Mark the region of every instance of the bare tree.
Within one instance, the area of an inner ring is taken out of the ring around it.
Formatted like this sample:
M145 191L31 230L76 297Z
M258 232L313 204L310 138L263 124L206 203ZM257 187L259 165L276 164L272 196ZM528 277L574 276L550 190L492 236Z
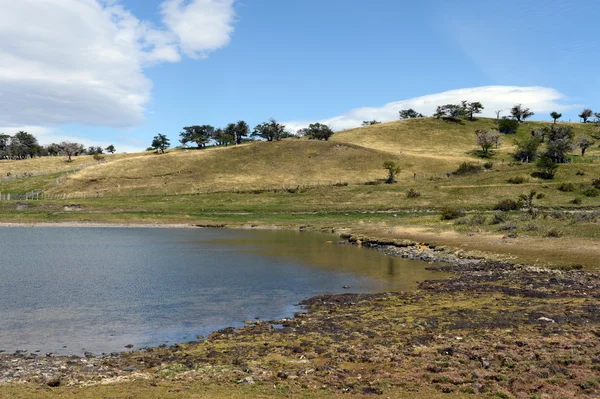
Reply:
M84 152L86 150L82 144L73 142L61 142L59 145L59 150L61 155L69 156L67 162L72 162L72 156L76 156Z

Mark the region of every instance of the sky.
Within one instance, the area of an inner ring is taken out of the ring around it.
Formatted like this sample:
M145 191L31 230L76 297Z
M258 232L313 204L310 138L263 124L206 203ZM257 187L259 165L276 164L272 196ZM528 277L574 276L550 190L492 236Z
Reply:
M75 141L90 145L114 144L119 152L143 151L157 133L166 134L176 146L182 126L208 124L219 127L242 119L252 126L274 117L294 131L313 122L327 123L335 130L357 127L364 120L397 120L399 109L412 108L429 116L437 105L479 100L485 107L483 116L494 116L498 109L506 115L513 104L521 103L536 112L534 119L549 120L549 111L563 112L563 120L574 120L584 107L600 110L598 95L600 84L595 68L599 61L600 38L590 18L596 5L594 0L512 0L484 1L458 0L423 0L416 2L381 0L0 0L0 133L13 134L20 129L35 134L41 143Z

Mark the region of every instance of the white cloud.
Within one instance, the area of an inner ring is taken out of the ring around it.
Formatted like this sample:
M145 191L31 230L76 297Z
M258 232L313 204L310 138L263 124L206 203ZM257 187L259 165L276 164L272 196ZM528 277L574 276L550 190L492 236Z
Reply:
M574 104L569 105L564 103L566 96L552 88L538 87L496 86L479 87L460 89L398 101L386 104L380 107L367 107L354 109L342 115L318 121L328 125L335 130L342 130L360 126L363 121L375 119L384 122L399 119L399 110L411 108L426 115L432 115L438 105L459 103L464 100L481 102L485 108L481 116L494 117L497 110L504 110L503 115L507 115L510 108L516 104L522 104L538 114L548 113L552 111L560 111L579 106ZM294 132L316 121L292 121L284 123L288 129Z
M179 61L182 53L192 56L204 55L227 44L233 30L233 0L192 0L185 5L180 1L166 0L161 7L165 28L157 28L148 22L141 21L128 11L116 0L0 0L0 96L4 105L0 108L0 126L38 125L43 126L76 123L116 127L134 126L143 122L146 103L150 100L152 83L144 74L144 68L154 63Z

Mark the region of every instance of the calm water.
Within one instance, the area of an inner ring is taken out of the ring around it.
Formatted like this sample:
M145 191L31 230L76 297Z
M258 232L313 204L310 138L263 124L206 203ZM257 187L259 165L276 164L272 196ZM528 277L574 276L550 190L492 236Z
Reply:
M249 231L194 229L98 228L49 228L0 228L0 349L9 352L19 350L81 354L84 350L96 353L120 351L129 343L137 347L189 341L226 326L238 326L250 318L272 319L290 316L299 309L293 305L316 294L345 292L343 285L349 285L351 292L372 292L415 289L417 281L443 277L424 270L424 263L386 257L376 251L326 243L339 238L322 234L279 231Z

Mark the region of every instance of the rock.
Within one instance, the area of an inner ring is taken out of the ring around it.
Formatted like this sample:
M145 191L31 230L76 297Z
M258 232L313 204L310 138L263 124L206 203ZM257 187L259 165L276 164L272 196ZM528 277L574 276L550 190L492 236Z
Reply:
M366 387L362 389L362 393L365 394L371 394L382 395L383 393L383 392L380 388L374 387Z
M446 348L439 350L439 353L442 355L449 356L453 356L454 354L454 349L451 347L447 347L449 348Z
M134 345L133 344L129 344L124 346L126 347L124 348L130 349L134 347Z
M123 371L130 372L136 371L136 367L132 366L128 366L123 369Z
M345 285L341 288L345 289L349 289L351 287L347 285Z
M481 360L481 364L484 369L489 369L490 365L490 362L482 358Z
M552 319L545 317L541 317L536 320L550 323L554 323L556 322Z
M46 382L46 385L50 387L56 387L60 386L61 382L60 377L53 377Z
M286 379L288 378L288 374L283 371L279 371L277 374L277 377L282 379Z
M251 377L246 377L238 381L238 384L254 384L254 379Z

